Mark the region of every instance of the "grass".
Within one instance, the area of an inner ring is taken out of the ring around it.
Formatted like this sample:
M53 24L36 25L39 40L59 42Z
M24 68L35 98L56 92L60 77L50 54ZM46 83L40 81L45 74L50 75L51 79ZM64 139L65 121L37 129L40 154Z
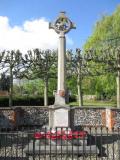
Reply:
M83 102L83 106L87 107L91 106L96 107L116 107L116 102L114 101L108 101L96 100L92 101L94 100L88 100ZM79 102L72 102L71 101L70 106L79 106L78 103Z

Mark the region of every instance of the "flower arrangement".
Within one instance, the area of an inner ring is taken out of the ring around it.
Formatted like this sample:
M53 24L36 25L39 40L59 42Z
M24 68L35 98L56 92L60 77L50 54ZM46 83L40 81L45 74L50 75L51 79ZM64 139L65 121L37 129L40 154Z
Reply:
M58 131L50 130L52 131L42 132L35 132L34 137L36 139L49 139L53 140L60 139L65 140L80 139L84 139L87 135L88 134L87 131L71 131L63 130L65 131L61 130L63 131Z

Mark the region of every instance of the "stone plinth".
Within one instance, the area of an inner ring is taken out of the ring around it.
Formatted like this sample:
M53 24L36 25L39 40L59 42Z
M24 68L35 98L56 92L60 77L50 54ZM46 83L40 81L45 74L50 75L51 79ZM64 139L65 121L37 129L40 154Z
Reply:
M62 106L52 105L54 106L50 106L49 115L49 127L55 128L56 127L69 127L70 124L69 119L69 114L70 108L67 106Z
M55 96L55 106L60 106L58 107L63 106L67 105L66 104L65 100L65 96L61 96L61 95L56 93Z

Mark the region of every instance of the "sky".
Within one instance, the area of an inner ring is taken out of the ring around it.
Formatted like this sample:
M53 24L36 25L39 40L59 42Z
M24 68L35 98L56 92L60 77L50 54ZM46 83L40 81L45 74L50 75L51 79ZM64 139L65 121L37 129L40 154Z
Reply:
M111 15L119 4L120 4L120 0L0 0L0 50L7 49L19 49L24 51L35 48L46 49L56 49L58 46L58 34L53 30L48 28L49 22L54 22L60 11L65 11L70 20L76 24L76 29L71 30L66 36L67 44L66 43L68 49L82 48L82 47L87 39L92 33L95 24L104 14Z

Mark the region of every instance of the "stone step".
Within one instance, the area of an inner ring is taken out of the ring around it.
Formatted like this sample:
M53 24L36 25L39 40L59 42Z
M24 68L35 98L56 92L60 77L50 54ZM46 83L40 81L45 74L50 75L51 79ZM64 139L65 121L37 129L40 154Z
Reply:
M83 155L92 154L98 154L98 150L96 146L97 145L88 146L84 145L84 146L59 146L47 145L37 146L36 144L33 148L33 144L29 144L29 148L28 145L24 150L24 151L27 155L31 155L35 154L33 155L49 154L74 154L81 155L85 154Z
M45 139L47 140L43 139L45 140L40 139L42 140L36 140L35 142L35 146L38 145L36 146L43 145L44 144L45 146L45 142L47 146L48 144L51 145L56 145L54 146L58 145L57 146L61 145L59 146L63 145L61 146L67 145L67 146L71 145L69 146L73 145L71 144L79 146L83 145L87 145L87 138L83 139L79 139L69 140L51 140Z

